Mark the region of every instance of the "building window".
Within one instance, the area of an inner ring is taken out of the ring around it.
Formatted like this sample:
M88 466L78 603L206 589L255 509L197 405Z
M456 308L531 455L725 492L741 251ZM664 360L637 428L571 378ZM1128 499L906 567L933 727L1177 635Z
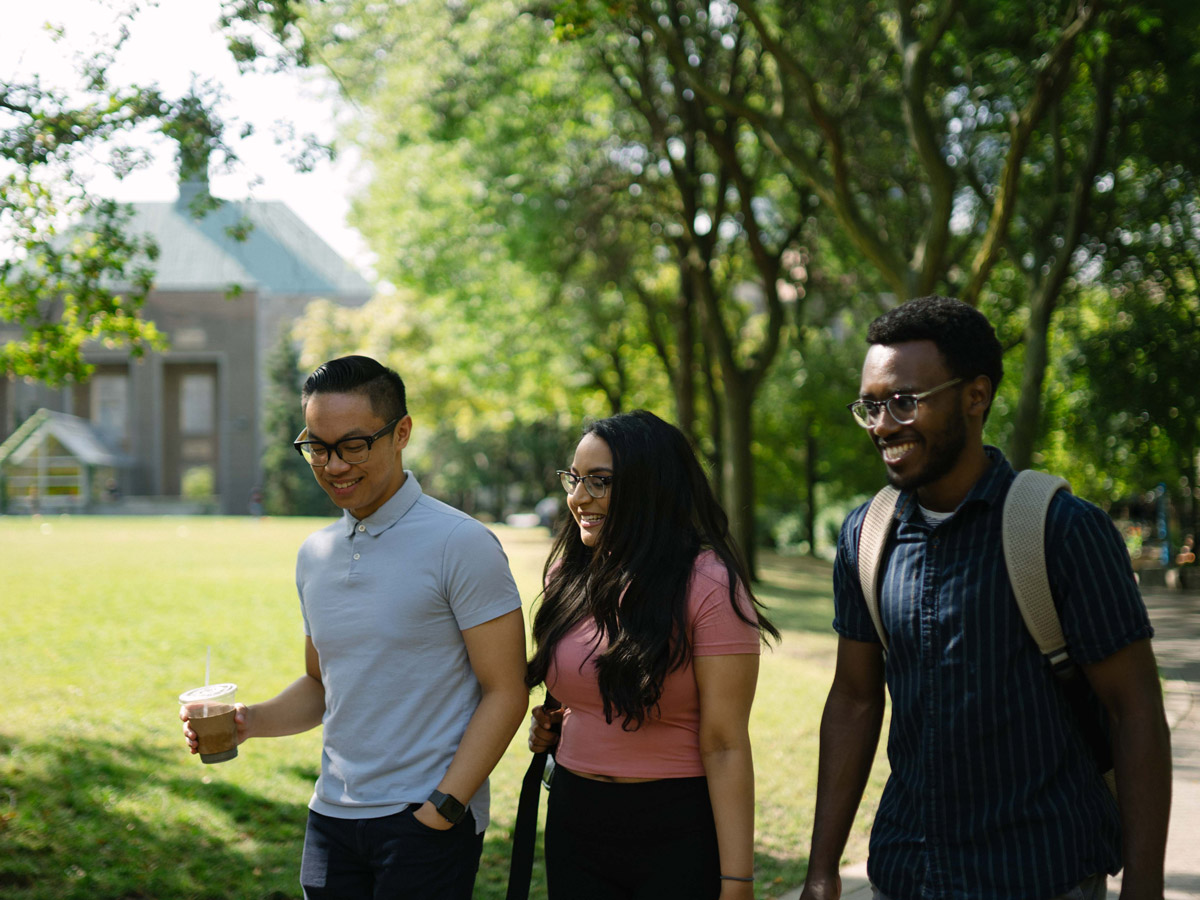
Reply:
M210 374L189 374L182 377L181 384L181 431L184 436L210 436L215 430L215 379Z
M114 448L124 449L128 432L128 406L129 380L127 374L96 374L92 380L90 386L90 419L96 429L107 443Z

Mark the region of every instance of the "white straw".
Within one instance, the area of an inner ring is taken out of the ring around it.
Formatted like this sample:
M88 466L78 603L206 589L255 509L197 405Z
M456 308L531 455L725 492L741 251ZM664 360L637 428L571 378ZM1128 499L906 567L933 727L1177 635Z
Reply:
M209 686L210 676L211 650L211 645L207 647L205 677L205 686Z

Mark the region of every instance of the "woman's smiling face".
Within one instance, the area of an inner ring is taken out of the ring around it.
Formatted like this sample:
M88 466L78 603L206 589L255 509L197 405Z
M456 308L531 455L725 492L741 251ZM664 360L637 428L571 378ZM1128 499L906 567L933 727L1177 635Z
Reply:
M610 493L601 498L591 497L581 480L568 496L568 507L580 530L580 539L585 546L594 547L598 544L600 533L608 511ZM608 443L593 433L584 436L577 447L571 467L572 474L581 475L602 475L611 476L613 472L613 456Z

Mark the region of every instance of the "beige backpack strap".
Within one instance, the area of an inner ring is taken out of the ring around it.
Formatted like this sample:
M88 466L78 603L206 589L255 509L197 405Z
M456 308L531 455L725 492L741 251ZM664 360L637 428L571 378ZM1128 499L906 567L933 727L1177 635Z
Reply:
M1048 508L1053 496L1060 490L1071 490L1066 479L1031 470L1025 470L1018 473L1010 489L1003 509L1002 538L1006 567L1015 597L1028 631L1056 670L1069 661L1066 644L1050 589L1045 558L1045 525Z
M1082 694L1090 690L1072 663L1050 589L1045 557L1045 525L1050 501L1059 490L1070 490L1069 482L1062 478L1025 469L1016 476L1005 502L1002 521L1002 541L1008 576L1026 628L1050 663L1086 741L1091 747L1106 786L1115 799L1117 792L1110 748L1104 735L1091 722Z
M871 618L886 654L888 647L888 640L881 616L878 582L879 571L887 541L891 531L896 504L900 491L888 484L874 496L869 506L860 532L858 552L858 566L860 585Z

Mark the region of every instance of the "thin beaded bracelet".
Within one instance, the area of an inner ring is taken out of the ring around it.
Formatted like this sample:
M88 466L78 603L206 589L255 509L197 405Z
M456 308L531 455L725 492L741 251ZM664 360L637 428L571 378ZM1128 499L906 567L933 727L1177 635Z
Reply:
M754 876L745 877L726 875L723 874L719 876L721 880L727 880L739 882L750 883L754 882L755 880Z

